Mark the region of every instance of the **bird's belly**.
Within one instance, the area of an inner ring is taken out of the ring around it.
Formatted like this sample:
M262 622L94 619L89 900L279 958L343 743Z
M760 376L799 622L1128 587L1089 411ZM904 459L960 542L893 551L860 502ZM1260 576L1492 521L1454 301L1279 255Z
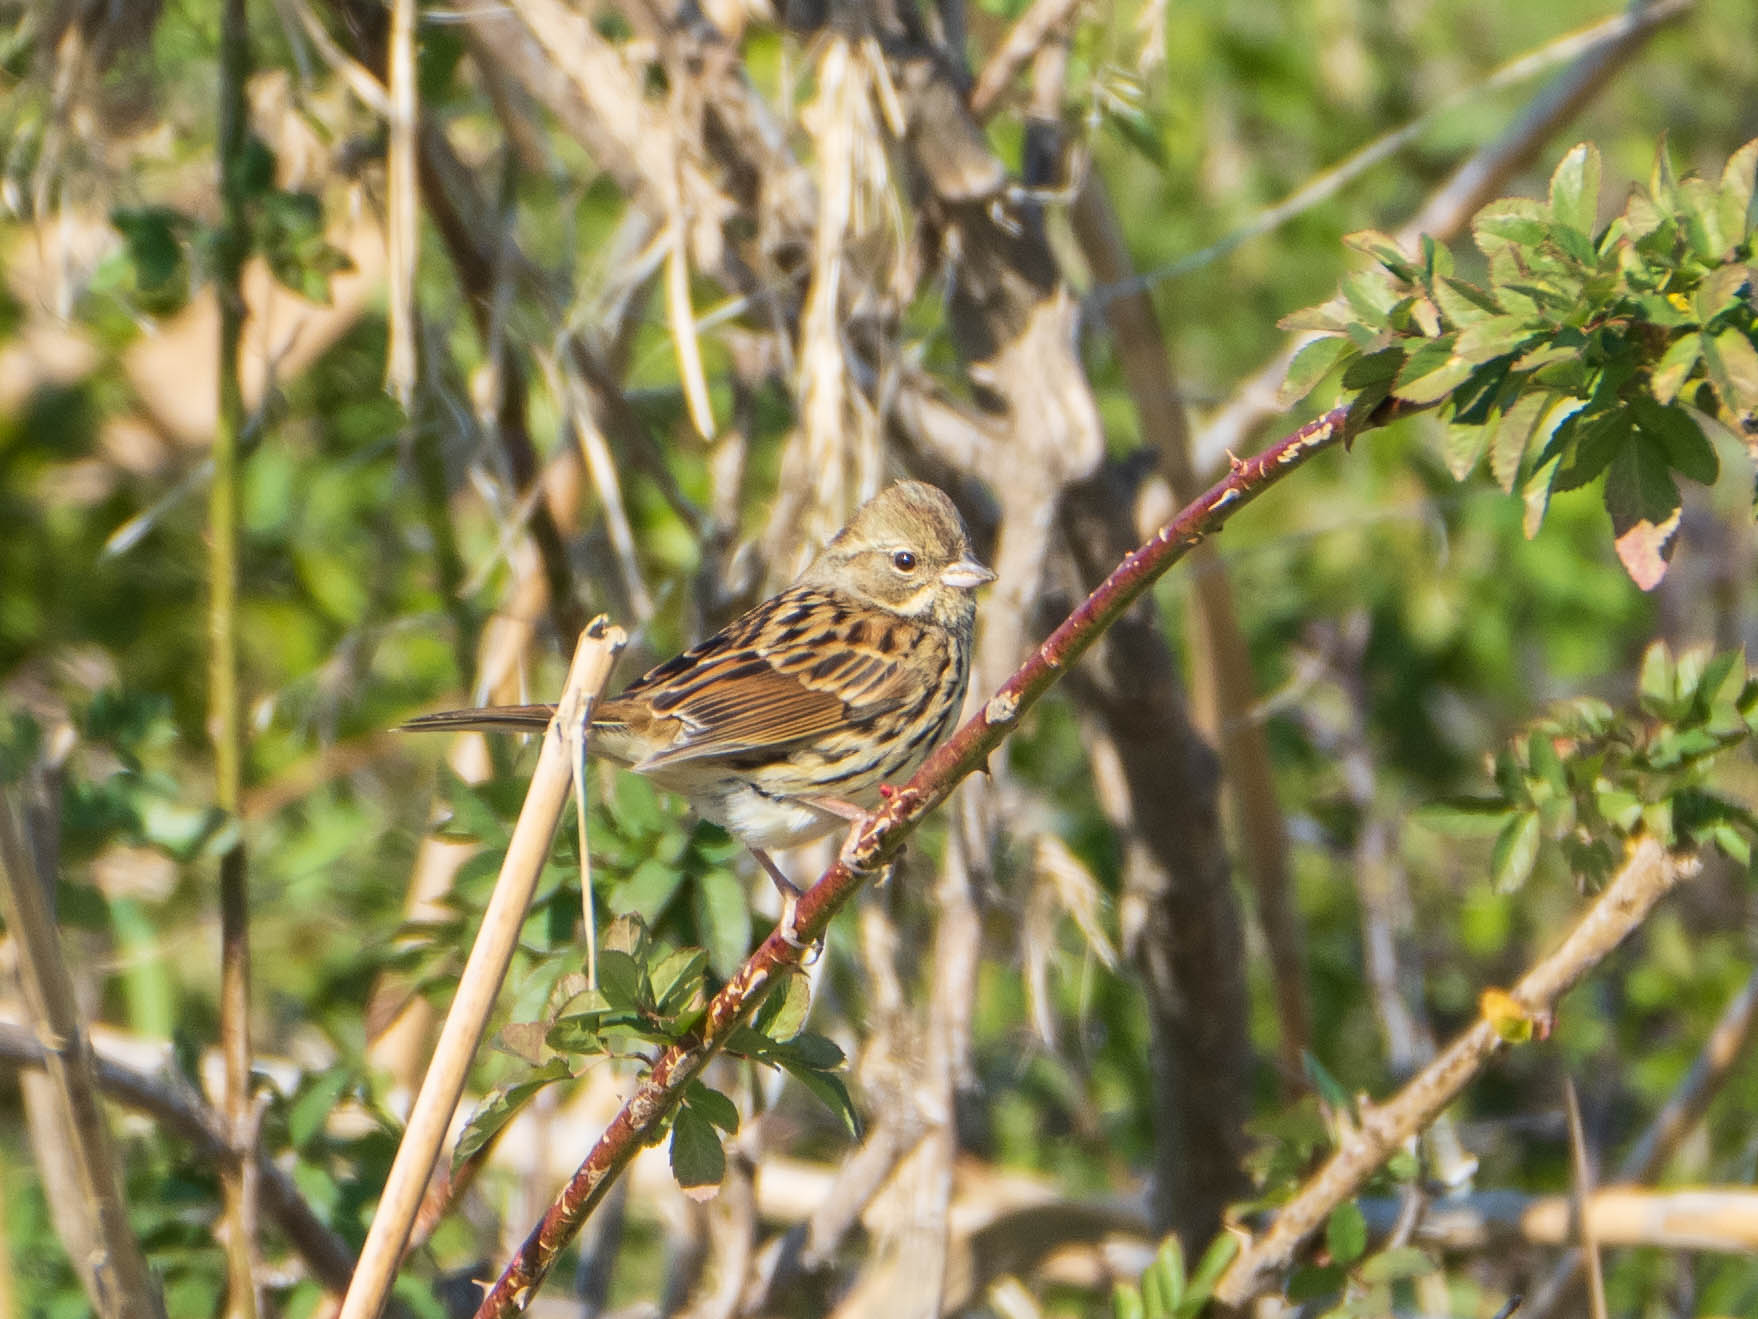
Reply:
M693 792L690 796L692 807L703 817L719 825L746 845L766 850L796 846L847 827L847 822L828 812L794 799L766 795L743 779L732 779L707 791Z

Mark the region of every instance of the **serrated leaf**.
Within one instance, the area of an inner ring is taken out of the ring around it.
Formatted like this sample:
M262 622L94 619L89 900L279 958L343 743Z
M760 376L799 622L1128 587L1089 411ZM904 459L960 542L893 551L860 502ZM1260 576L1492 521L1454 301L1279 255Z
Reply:
M1670 468L1701 484L1713 484L1719 476L1719 458L1695 420L1692 412L1679 407L1662 405L1647 397L1637 396L1631 405L1635 421L1642 434L1658 442Z
M1497 892L1506 893L1521 887L1529 877L1536 862L1541 835L1539 815L1535 809L1521 812L1506 823L1495 841L1491 855L1492 882Z
M537 1094L549 1085L573 1078L568 1063L563 1058L553 1058L544 1064L498 1087L487 1096L467 1120L453 1155L453 1169L457 1168L482 1148Z
M1443 314L1455 327L1463 329L1484 319L1502 315L1502 310L1492 295L1487 291L1462 279L1446 278L1435 282L1431 291L1434 299Z
M1556 454L1562 461L1553 484L1557 491L1573 490L1589 484L1610 466L1614 459L1631 449L1632 421L1626 409L1620 407L1590 415L1584 411L1573 415L1568 422L1558 427L1541 459Z
M1328 301L1287 314L1277 322L1278 328L1295 333L1314 333L1329 336L1335 336L1347 330L1352 323L1340 301L1334 298Z
M1326 337L1313 340L1302 347L1294 357L1278 393L1278 407L1287 408L1305 397L1353 346L1345 338Z
M1598 148L1590 143L1581 143L1572 148L1560 161L1550 180L1549 197L1552 218L1590 236L1596 226L1602 167Z
M1682 336L1670 345L1651 372L1650 387L1657 400L1665 404L1672 403L1701 358L1701 342L1699 334L1691 333Z
M1663 641L1654 641L1645 649L1639 669L1637 690L1639 702L1644 710L1663 719L1674 719L1681 713L1676 666L1670 649Z
M1492 316L1477 321L1460 331L1454 344L1453 355L1461 359L1477 364L1514 351L1531 333L1521 319L1513 316Z
M1392 237L1372 229L1355 232L1345 236L1342 241L1345 246L1360 252L1381 264L1404 281L1413 282L1418 274L1417 265Z
M842 1120L852 1139L860 1139L861 1124L845 1084L839 1075L802 1065L785 1057L778 1057L777 1062Z
M787 1041L774 1041L774 1052L777 1057L786 1059L814 1069L824 1070L841 1066L845 1060L845 1055L839 1046L823 1035L812 1032L800 1032Z
M1426 344L1408 359L1393 385L1393 394L1415 404L1435 403L1446 397L1470 377L1479 368L1473 363L1451 356L1447 342L1443 340Z
M1524 394L1503 414L1486 426L1492 479L1506 492L1512 492L1531 438L1546 409L1554 401L1541 391L1531 391Z
M726 1094L697 1081L692 1083L686 1093L685 1103L721 1130L729 1134L736 1134L740 1125L740 1116L736 1106Z
M1727 232L1741 235L1750 233L1758 221L1758 213L1754 207L1754 192L1755 176L1758 172L1758 139L1753 139L1741 147L1730 157L1722 173L1720 183L1720 203Z
M750 947L752 927L751 909L744 887L731 871L716 866L697 877L692 893L694 913L700 934L707 946L710 966L718 977L729 978L735 973Z
M1709 380L1724 408L1739 426L1758 412L1758 352L1740 330L1728 329L1714 336L1700 335L1702 357Z
M1360 321L1376 329L1385 329L1391 309L1402 299L1403 293L1393 285L1389 277L1379 271L1364 271L1345 276L1340 282L1340 290L1349 307Z
M773 986L752 1023L757 1031L777 1043L792 1041L800 1034L809 1013L811 1004L809 978L801 972L792 972L787 974Z
M1691 310L1698 322L1706 324L1731 307L1741 305L1752 284L1752 271L1749 266L1739 263L1729 263L1707 274L1691 297Z
M1621 446L1608 467L1603 501L1613 523L1616 551L1629 576L1643 590L1651 589L1661 581L1671 557L1682 511L1679 490L1668 469L1664 450L1639 433L1632 443Z
M628 952L613 948L603 948L599 953L597 962L598 988L613 1011L633 1011L644 1005L643 974L640 966Z
M1504 198L1491 202L1479 211L1472 221L1473 237L1481 251L1490 256L1510 244L1525 247L1535 247L1545 240L1550 230L1548 211L1542 204L1527 198Z
M1443 460L1450 474L1458 481L1466 479L1480 462L1491 438L1491 426L1454 423L1447 427L1443 443Z
M702 949L686 948L669 954L651 969L649 977L657 1011L664 1016L671 1016L682 1010L701 986L703 975L707 965L707 953Z
M502 1051L513 1055L534 1066L544 1062L549 1054L546 1045L547 1026L539 1022L508 1022L496 1033L494 1044Z
M1344 1266L1351 1264L1365 1252L1367 1241L1367 1229L1365 1219L1358 1205L1351 1201L1337 1206L1326 1221L1326 1245L1333 1261Z
M713 1198L725 1176L726 1158L719 1134L706 1116L688 1104L678 1110L673 1121L669 1153L670 1165L675 1181L687 1196L698 1202Z
M650 936L646 924L638 914L625 913L612 921L605 929L601 937L602 946L608 951L622 953L639 963L646 961Z
M1374 352L1356 356L1346 364L1342 381L1344 388L1365 392L1375 385L1386 385L1396 378L1405 360L1404 350L1397 346L1390 346Z

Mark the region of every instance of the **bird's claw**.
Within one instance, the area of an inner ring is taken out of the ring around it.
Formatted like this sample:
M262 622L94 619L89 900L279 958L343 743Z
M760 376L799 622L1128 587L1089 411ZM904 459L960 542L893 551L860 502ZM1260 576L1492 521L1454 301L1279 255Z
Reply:
M793 893L783 895L782 912L776 931L784 943L802 954L801 963L805 966L811 966L821 957L825 946L823 936L808 943L800 939L795 919L799 895L797 888Z

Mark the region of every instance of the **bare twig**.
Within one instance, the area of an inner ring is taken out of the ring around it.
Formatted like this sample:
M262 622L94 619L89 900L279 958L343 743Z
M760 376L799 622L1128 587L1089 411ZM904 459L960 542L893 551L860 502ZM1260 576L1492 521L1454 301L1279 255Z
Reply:
M386 202L388 309L386 385L407 413L413 410L417 377L415 284L418 258L419 221L417 175L418 97L415 44L415 0L389 0L387 197Z
M1680 1143L1696 1126L1708 1105L1751 1044L1758 1021L1758 971L1754 973L1730 999L1684 1080L1621 1160L1615 1176L1619 1182L1645 1183L1657 1175ZM1583 1263L1580 1251L1571 1250L1558 1263L1533 1295L1526 1310L1531 1319L1545 1319L1575 1282Z
M251 68L245 0L227 0L222 9L219 83L218 140L222 213L214 282L220 310L217 417L212 447L213 472L209 500L210 650L209 726L214 745L217 807L240 829L244 740L237 656L237 612L239 528L239 451L247 421L239 368L245 312L241 273L249 248L246 82ZM221 944L220 1032L225 1063L225 1112L235 1143L242 1137L250 1112L249 894L244 840L240 832L221 853L218 867ZM224 1176L227 1209L228 1313L236 1319L251 1319L257 1312L254 1215L242 1174Z
M382 1309L463 1086L468 1067L483 1034L573 780L565 719L583 726L625 640L623 631L598 619L588 626L579 641L557 714L543 740L542 751L477 938L463 972L362 1251L360 1265L341 1307L339 1319L371 1319Z
M1571 1078L1564 1076L1564 1089L1571 1155L1572 1213L1587 1273L1591 1319L1608 1319L1604 1289L1604 1279L1597 1234L1586 1207L1594 1188L1577 1090Z
M1034 0L1033 4L1016 22L985 64L969 97L969 106L972 114L979 119L986 119L996 106L1007 86L1045 43L1071 24L1081 0Z
M1218 1284L1214 1296L1224 1306L1241 1307L1273 1285L1276 1277L1291 1265L1299 1247L1403 1142L1422 1129L1459 1094L1503 1044L1493 1023L1481 1017L1391 1100L1382 1105L1364 1107L1357 1130L1278 1214L1267 1230L1236 1257ZM1530 1011L1545 1012L1635 929L1666 893L1697 868L1694 858L1673 858L1651 837L1634 842L1624 865L1554 951L1536 964L1512 990L1514 1000Z
M84 1262L80 1275L91 1283L93 1308L106 1319L164 1319L163 1301L129 1228L115 1156L99 1102L91 1044L82 1021L46 900L55 876L41 873L20 808L10 792L0 793L0 909L18 959L19 976L41 1045L41 1056L53 1084L72 1147L68 1151L77 1188L90 1212L94 1234L90 1245L99 1257Z
M967 724L931 756L910 783L894 793L846 848L850 865L839 859L799 901L795 914L797 937L807 943L821 936L837 911L900 850L905 839L966 775L983 765L1017 721L1150 585L1249 501L1314 456L1339 444L1351 430L1347 409L1338 408L1309 424L1266 452L1242 463L1133 553L1053 633ZM799 962L801 949L775 930L710 1002L696 1037L668 1048L627 1101L482 1302L478 1319L511 1314L549 1271L561 1251L624 1168L738 1025L751 1015L775 974ZM1371 422L1378 425L1400 410L1388 405Z

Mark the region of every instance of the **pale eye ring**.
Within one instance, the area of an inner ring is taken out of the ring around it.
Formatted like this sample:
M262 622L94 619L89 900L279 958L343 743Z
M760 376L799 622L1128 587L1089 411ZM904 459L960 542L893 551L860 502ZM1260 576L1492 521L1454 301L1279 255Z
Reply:
M898 550L893 553L892 560L894 567L901 572L908 573L913 572L917 566L917 556L909 550Z

